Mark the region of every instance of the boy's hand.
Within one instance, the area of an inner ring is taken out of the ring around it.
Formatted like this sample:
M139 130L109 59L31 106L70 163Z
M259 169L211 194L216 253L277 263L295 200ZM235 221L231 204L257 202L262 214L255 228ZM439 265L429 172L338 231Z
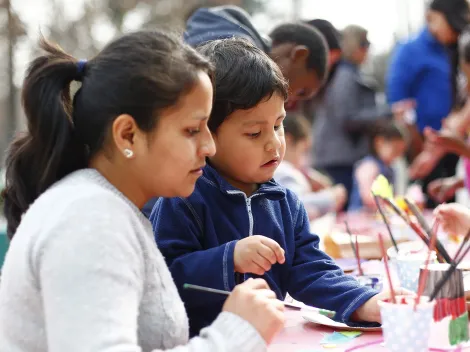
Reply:
M460 204L453 203L451 204L444 204L439 206L435 209L434 214L436 218L440 223L444 231L451 235L465 235L469 231L470 227L470 209L465 206Z
M271 269L271 266L277 262L283 264L285 261L284 251L277 242L264 236L254 235L238 241L235 246L234 253L234 263L235 271L241 273L252 273L258 275L262 275Z
M360 307L352 314L350 320L358 322L374 322L381 323L381 319L380 308L378 304L378 301L387 299L391 297L390 291L384 291L376 295L371 298ZM402 288L398 288L394 290L395 295L408 296L415 296L415 293Z

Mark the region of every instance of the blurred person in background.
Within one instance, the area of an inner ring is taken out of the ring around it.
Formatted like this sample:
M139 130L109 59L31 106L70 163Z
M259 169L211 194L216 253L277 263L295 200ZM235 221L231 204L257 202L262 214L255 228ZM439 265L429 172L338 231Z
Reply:
M325 171L333 180L334 184L340 184L344 185L349 195L351 191L353 182L353 169L356 162L367 155L369 151L368 134L382 118L386 119L392 116L392 110L387 106L377 106L375 97L376 93L374 86L364 78L360 71L360 67L366 60L370 44L367 35L367 30L360 26L350 25L343 30L341 44L343 56L330 82L326 87L323 100L317 107L314 128L314 144L313 151L315 168Z
M410 156L412 160L423 150L423 140L422 136L427 126L438 131L442 126L442 120L450 115L457 102L457 70L452 67L452 52L460 34L469 21L470 14L469 5L466 0L433 0L429 5L426 16L426 25L419 35L397 48L392 58L388 73L387 92L389 102L393 104L409 100L415 101L416 109L415 117L404 120L409 126L413 138ZM430 148L416 159L410 170L410 177L417 179L422 178L423 191L425 191L429 183L435 179L454 176L458 159L455 155L439 155ZM435 207L435 202L429 198L427 207Z
M328 74L326 82L320 89L316 96L308 100L299 102L295 101L288 102L286 105L286 110L292 112L294 111L301 112L312 122L314 117L314 112L317 100L322 98L326 86L333 76L342 54L340 42L340 33L329 21L322 19L313 19L315 20L306 21L305 23L317 29L325 39L328 46Z
M275 180L280 184L296 193L303 203L311 219L321 216L329 212L336 212L342 209L346 201L347 195L344 186L340 185L324 187L320 190L312 184L308 174L316 170L308 170L307 160L311 149L311 126L307 119L302 115L298 115L288 114L283 122L286 145L286 152L283 160L277 169L274 175Z
M207 8L198 8L188 19L184 36L186 42L195 47L212 40L236 37L247 39L270 56L272 60L278 64L283 74L289 80L289 101L306 100L314 96L324 83L328 72L328 58L327 43L321 34L311 26L301 23L285 23L275 27L268 37L262 35L254 26L248 13L239 7L230 5Z

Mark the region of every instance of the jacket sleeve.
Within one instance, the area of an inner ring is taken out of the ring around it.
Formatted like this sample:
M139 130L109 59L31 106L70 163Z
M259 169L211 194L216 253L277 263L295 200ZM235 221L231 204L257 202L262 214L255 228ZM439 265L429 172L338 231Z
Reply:
M198 307L206 305L212 305L214 301L214 295L206 294L198 294L194 292L184 292L183 287L184 283L199 285L227 291L231 291L235 285L235 276L233 255L236 241L232 241L209 249L204 249L203 243L204 225L201 215L196 210L188 199L176 198L168 199L160 198L155 205L150 218L153 228L156 241L159 248L166 260L178 289L184 301L193 307Z
M389 66L387 78L387 98L390 103L394 103L402 100L412 98L412 93L411 89L416 72L414 61L415 61L410 52L411 50L408 45L401 45L396 49Z
M295 234L295 254L291 269L288 290L289 294L297 300L311 306L331 310L336 312L335 320L351 325L355 324L349 321L351 314L355 311L378 292L369 288L362 286L353 278L344 274L343 270L338 267L330 257L318 248L319 237L310 232L307 214L301 203L297 200L297 214L294 218Z

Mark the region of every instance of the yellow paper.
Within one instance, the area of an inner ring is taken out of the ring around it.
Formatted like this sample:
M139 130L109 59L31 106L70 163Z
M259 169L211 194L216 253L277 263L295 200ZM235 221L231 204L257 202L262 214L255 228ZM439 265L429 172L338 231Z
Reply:
M392 200L393 198L393 188L386 178L386 177L381 174L374 181L371 188L372 193L377 196L388 199Z

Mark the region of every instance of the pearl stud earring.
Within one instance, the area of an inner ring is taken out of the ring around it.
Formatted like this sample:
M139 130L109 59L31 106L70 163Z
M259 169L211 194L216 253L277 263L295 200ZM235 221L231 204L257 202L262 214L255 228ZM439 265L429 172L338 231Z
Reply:
M124 150L124 155L128 158L132 158L134 154L133 151L127 148L125 149Z

